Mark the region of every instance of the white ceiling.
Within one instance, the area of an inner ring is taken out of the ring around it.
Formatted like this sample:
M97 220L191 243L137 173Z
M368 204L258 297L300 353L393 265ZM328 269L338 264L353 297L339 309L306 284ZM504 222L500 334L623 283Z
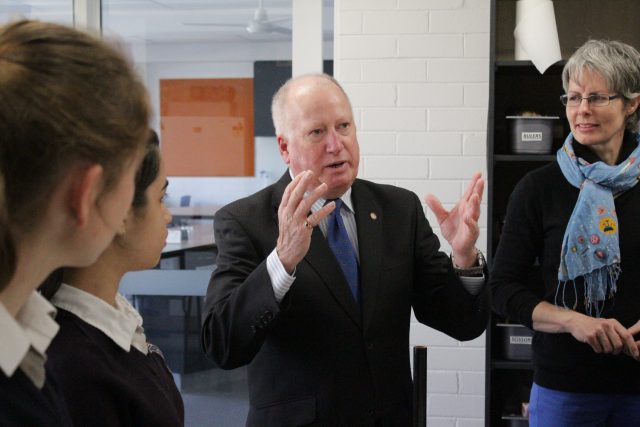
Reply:
M150 43L254 42L271 41L290 41L290 34L270 33L251 34L245 29L253 17L260 0L103 0L103 30L105 34L116 34L123 39L137 42ZM4 0L0 6L0 21L5 21L18 15L72 24L72 0ZM291 28L291 0L261 0L271 22L276 20L279 27ZM333 0L323 0L323 24L325 40L331 40L333 32Z

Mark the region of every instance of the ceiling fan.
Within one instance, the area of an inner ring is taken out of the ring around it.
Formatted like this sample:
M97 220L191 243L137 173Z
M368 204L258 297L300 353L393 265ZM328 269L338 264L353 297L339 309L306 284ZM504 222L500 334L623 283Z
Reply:
M252 34L256 34L277 33L289 35L291 34L291 29L277 25L280 22L289 20L289 17L270 20L267 12L263 5L263 0L258 0L258 8L254 10L253 18L249 20L247 24L232 24L210 23L182 23L186 26L208 26L221 27L244 28L247 33Z

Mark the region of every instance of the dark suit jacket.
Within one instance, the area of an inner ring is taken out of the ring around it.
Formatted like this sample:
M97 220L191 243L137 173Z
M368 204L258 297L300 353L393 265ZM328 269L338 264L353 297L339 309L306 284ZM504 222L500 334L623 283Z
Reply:
M476 298L466 291L454 273L448 256L439 251L439 242L427 222L419 199L410 191L357 179L352 186L352 198L356 217L359 248L362 310L356 305L340 268L319 227L313 230L310 250L297 267L293 285L280 304L276 302L266 265L266 258L276 246L278 231L277 208L290 177L287 171L279 182L251 196L229 204L216 213L214 224L218 250L217 269L213 274L206 297L202 341L205 352L224 368L233 368L248 364L250 407L247 426L310 426L411 425L412 387L409 357L409 326L412 306L418 320L459 340L473 339L484 331L488 319L489 303L487 288Z

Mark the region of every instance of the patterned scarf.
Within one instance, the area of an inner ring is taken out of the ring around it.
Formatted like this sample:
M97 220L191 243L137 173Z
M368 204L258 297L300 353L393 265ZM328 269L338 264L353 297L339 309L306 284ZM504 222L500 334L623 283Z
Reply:
M558 278L559 284L556 296L556 305L560 288L562 293L562 304L566 307L564 299L565 286L571 281L575 290L575 278L584 277L586 313L600 317L606 299L616 293L616 282L621 271L620 266L619 232L614 200L617 195L633 187L640 178L640 161L637 162L640 151L640 134L636 136L638 145L626 160L618 165L611 166L601 161L591 164L575 155L573 148L573 137L571 132L566 139L563 146L557 153L557 160L565 177L570 184L580 189L579 196L564 234Z

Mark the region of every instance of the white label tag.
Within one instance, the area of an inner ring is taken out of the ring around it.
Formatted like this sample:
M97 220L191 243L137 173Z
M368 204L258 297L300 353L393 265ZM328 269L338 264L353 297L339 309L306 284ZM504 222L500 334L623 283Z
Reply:
M531 142L538 142L542 141L542 132L523 132L522 131L521 136L522 141Z
M531 345L532 341L532 337L526 336L510 336L510 344L518 344Z

